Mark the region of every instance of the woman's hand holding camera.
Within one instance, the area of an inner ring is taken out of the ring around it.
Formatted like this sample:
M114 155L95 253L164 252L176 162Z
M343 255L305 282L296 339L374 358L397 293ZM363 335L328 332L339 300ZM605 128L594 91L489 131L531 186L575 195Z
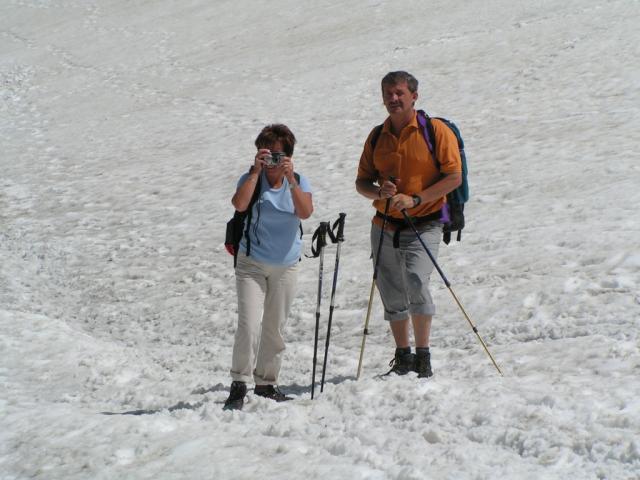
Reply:
M291 157L285 156L284 152L273 152L268 149L259 149L255 157L254 165L252 169L252 173L260 173L262 169L266 167L270 170L280 172L287 178L289 182L293 182L295 180L293 163Z
M282 168L284 175L287 179L290 184L292 184L295 182L294 169L293 163L291 157L283 157L280 163L279 167Z
M252 173L260 173L263 167L267 165L267 158L271 158L271 153L269 149L259 149L255 156L254 163L252 170Z

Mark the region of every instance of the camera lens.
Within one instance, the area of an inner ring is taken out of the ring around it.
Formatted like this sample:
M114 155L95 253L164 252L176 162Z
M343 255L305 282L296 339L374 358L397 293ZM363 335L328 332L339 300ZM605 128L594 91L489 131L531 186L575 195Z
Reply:
M279 163L285 155L283 152L273 152L271 153L272 157L272 164L276 165L279 164Z

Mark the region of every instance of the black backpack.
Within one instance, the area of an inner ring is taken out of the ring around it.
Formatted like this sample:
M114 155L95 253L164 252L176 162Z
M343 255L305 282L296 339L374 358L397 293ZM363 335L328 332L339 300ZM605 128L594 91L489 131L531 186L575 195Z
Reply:
M445 244L449 244L451 239L451 233L457 231L457 241L461 241L461 232L465 225L464 208L464 204L469 200L469 189L467 177L468 172L463 140L457 126L452 122L446 119L438 117L434 117L443 122L455 134L458 144L461 159L462 169L462 181L461 185L451 192L447 194L447 206L446 215L441 218L443 225L443 240ZM439 170L440 164L437 158L436 151L435 131L430 117L423 110L417 110L417 118L421 132ZM374 129L371 139L371 144L373 150L384 126L378 125Z
M225 245L226 250L234 257L234 268L236 268L240 242L244 234L246 241L246 253L248 257L250 254L251 239L249 233L252 215L252 208L260 196L262 175L259 175L253 194L246 210L241 212L236 210L232 218L228 221L226 226ZM300 175L294 171L294 175L297 183L300 183ZM302 236L302 227L300 223L300 230Z

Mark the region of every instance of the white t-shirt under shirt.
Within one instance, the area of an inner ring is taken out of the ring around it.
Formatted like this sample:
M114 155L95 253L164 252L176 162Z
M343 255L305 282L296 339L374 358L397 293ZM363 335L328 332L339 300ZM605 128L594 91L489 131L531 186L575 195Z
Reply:
M280 188L275 189L270 187L264 171L261 171L260 196L252 207L251 225L249 229L250 243L250 256L257 261L274 265L289 266L295 264L301 258L302 241L300 237L300 219L295 215L293 202L288 181L285 177ZM311 193L311 185L305 176L300 174L299 188L303 191ZM240 253L246 255L246 239L243 235L240 245ZM250 173L246 173L239 178L238 187L245 181Z

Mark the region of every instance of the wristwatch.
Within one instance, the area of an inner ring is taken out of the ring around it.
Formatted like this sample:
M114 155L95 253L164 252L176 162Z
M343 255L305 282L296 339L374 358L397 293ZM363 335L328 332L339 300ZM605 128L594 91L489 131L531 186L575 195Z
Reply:
M411 195L413 199L414 203L413 207L415 208L416 207L419 205L420 205L421 201L422 201L420 196L415 194L414 194L412 195Z

